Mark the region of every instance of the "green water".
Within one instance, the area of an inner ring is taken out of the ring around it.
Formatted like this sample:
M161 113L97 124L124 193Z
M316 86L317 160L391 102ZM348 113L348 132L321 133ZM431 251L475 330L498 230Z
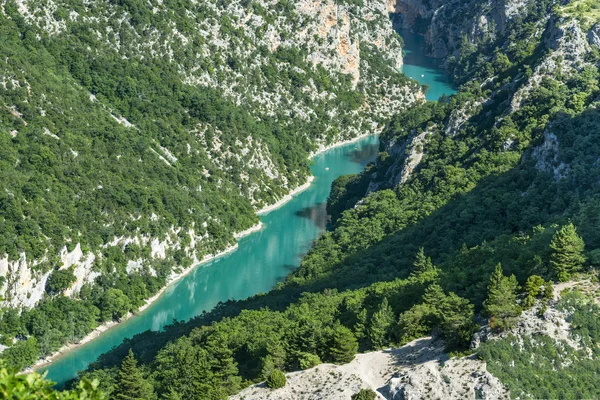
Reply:
M280 208L262 216L263 229L240 240L238 250L197 268L171 286L154 303L141 313L113 327L95 339L69 352L48 366L48 378L60 384L76 375L77 371L84 369L100 355L128 338L149 329L158 330L175 320L186 320L214 307L218 302L230 299L243 299L260 292L267 292L300 264L301 257L308 251L314 239L324 231L326 222L325 204L332 181L340 175L360 172L368 162L376 157L379 142L377 136L370 136L352 144L330 150L315 157L314 165L311 169L315 179L311 186Z
M426 56L426 45L424 37L413 33L407 30L398 29L397 31L403 39L405 44L405 53L403 69L403 73L409 77L418 81L419 83L428 85L429 89L426 95L428 101L437 101L442 94L449 95L457 93L447 75L439 68L440 60Z

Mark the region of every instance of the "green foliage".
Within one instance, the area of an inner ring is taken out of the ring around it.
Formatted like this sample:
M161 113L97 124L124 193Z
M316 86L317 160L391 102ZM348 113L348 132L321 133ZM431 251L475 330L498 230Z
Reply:
M358 343L351 330L341 325L337 325L334 329L333 337L332 338L330 348L331 359L336 363L342 364L347 363L352 361L358 349Z
M516 318L521 314L522 310L517 301L517 297L518 283L514 275L507 277L503 275L502 268L499 263L490 278L488 289L488 297L484 303L485 311L490 317L490 327L502 330L512 326Z
M112 288L104 292L100 301L102 312L102 319L113 319L117 320L123 318L128 313L131 308L128 297L124 294L122 290Z
M518 347L514 346L515 339L512 335L504 339L490 341L483 343L478 351L480 357L486 361L488 370L509 388L513 397L552 398L574 399L593 398L600 396L600 391L596 383L600 368L598 345L600 341L600 307L577 290L562 296L558 308L573 314L570 318L572 329L571 335L584 343L586 347L578 350L570 346L567 342L554 340L544 334L533 337L523 337L522 345Z
M286 384L286 379L285 375L281 370L275 369L269 375L266 381L267 386L272 389L274 389L283 388Z
M313 367L316 366L322 362L318 356L314 354L308 353L301 353L298 357L298 361L300 369L305 370Z
M475 329L473 321L474 313L473 306L468 300L461 298L453 293L446 295L441 287L437 284L432 284L425 291L422 301L400 315L398 323L397 334L399 341L403 343L430 334L435 329L439 330L439 335L443 337L449 350L463 349L468 344Z
M72 269L54 269L48 278L45 289L48 293L52 295L60 293L71 286L76 280L75 276Z
M356 393L351 396L351 400L375 400L377 396L377 395L373 390L369 389L361 389L360 391Z
M524 299L522 304L524 308L531 308L535 304L535 300L539 295L543 294L546 299L552 298L553 294L553 287L552 282L545 282L543 278L537 275L531 275L527 280L524 287L526 296Z
M101 275L81 292L81 301L65 301L60 294L74 279L66 270L52 272L46 291L55 298L42 300L43 312L25 312L15 328L0 327L4 344L17 334L37 337L41 357L107 320L118 319L137 308L164 286L172 271L227 248L235 242L234 233L249 228L259 220L253 211L282 197L289 189L305 182L309 172L307 157L319 143L328 143L373 129L369 122L381 117L363 104L381 96L379 87L352 88L352 77L310 62L307 45L290 45L284 31L300 31L311 21L297 12L292 1L281 1L269 6L243 0L244 8L266 22L250 35L241 27L228 2L215 1L199 4L187 1L151 4L133 0L110 3L80 3L64 0L42 18L46 5L37 3L28 7L37 18L26 19L15 1L7 1L0 16L0 67L4 84L0 87L0 255L16 262L25 252L28 261L49 259L32 267L34 273L46 273L59 263L58 255L65 246L70 253L78 244L85 255L95 254L94 270ZM165 259L151 256L149 246L135 244L106 246L117 238L149 237L163 240L168 237L183 248L167 252ZM390 56L380 51L370 56L377 65L377 75L390 80L390 86L403 87L410 81L399 72ZM213 40L202 33L207 26L218 26L218 38L232 45L227 54L215 50ZM273 51L263 44L266 29L275 25L284 43ZM278 179L253 163L257 154L270 163ZM127 271L128 261L144 259L144 267L134 274ZM360 0L348 0L354 18L360 14ZM190 250L190 229L203 240ZM48 34L51 26L60 26L60 34ZM377 52L374 45L364 44L366 53Z
M439 274L439 270L433 265L431 258L426 256L424 252L424 248L421 247L418 252L415 260L413 264L413 268L409 276L418 280L422 283L429 281L434 281L438 278Z
M115 385L115 389L112 394L115 399L122 400L150 400L155 398L152 386L146 380L137 366L137 362L132 351L130 350L128 355L124 358L120 369L117 374Z
M0 398L16 400L102 400L109 399L103 392L99 390L97 381L91 382L86 379L81 380L75 389L61 392L55 391L52 387L55 383L45 380L43 376L37 373L23 374L17 374L18 370L8 367L0 360Z
M377 311L373 315L370 322L369 333L369 338L374 348L380 349L389 344L389 339L391 331L392 325L395 321L395 317L392 308L389 306L387 298L384 298Z
M37 360L38 350L38 342L33 336L25 340L20 340L12 346L6 349L1 353L0 358L6 361L6 365L11 369L20 370L25 367L33 364Z
M464 41L459 78L476 77L457 95L410 109L395 116L381 135L384 148L401 149L413 135L427 132L422 161L402 185L389 187L389 168L404 161L405 153L382 152L377 162L363 174L339 179L334 185L329 207L335 218L330 230L317 240L299 268L272 292L239 302L230 302L189 322L174 324L164 332L141 334L126 345L142 350L144 365L153 372L154 386L159 397L176 393L185 398L199 395L223 399L247 383L256 382L275 369L292 370L306 364L307 355L325 362L335 361L332 349L336 336L354 336L363 350L379 348L431 334L442 337L450 348L463 349L470 340L475 312L488 311L495 328L506 328L520 312L517 290L533 274L548 280L553 235L571 217L590 251L600 247L598 167L600 114L592 101L599 96L597 69L582 71L583 78L567 82L546 78L530 91L518 110L511 109L511 96L525 84L528 72L547 50L539 39L550 1L530 2L526 20L510 22L501 40L515 45L502 48L492 40L479 52L475 44ZM490 361L504 378L538 397L560 397L568 390L543 393L536 374L525 375L535 350L533 341L511 371L512 354L498 362ZM544 133L549 131L557 137L556 152L540 162L531 148L545 141ZM123 354L123 345L107 355L95 366L110 374L110 368ZM541 167L542 161L569 166L561 177ZM595 332L593 319L581 317L576 326ZM369 182L382 188L358 202ZM501 353L516 351L511 341L499 342ZM459 128L453 129L456 115L471 115ZM552 356L554 349L541 343L542 356ZM296 52L283 52L278 56L292 60L298 56ZM584 384L591 386L595 370L591 367ZM544 376L568 379L565 370ZM539 278L526 289L540 292ZM360 52L376 62L382 54ZM358 99L348 96L345 103L355 105ZM557 364L554 358L538 370Z
M562 282L566 282L570 278L571 274L581 270L586 260L584 253L584 243L582 239L578 234L574 225L569 223L556 232L550 245L552 252L550 259L550 267L555 278Z

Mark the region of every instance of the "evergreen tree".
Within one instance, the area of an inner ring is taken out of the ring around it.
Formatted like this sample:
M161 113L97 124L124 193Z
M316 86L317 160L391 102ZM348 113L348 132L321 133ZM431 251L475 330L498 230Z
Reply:
M371 321L369 332L369 337L374 348L382 349L386 343L387 345L387 339L390 328L395 321L395 318L392 310L388 303L387 298L384 298L380 306L378 311L373 314Z
M522 311L521 307L517 304L517 297L518 283L515 276L505 277L503 274L501 265L498 264L490 279L488 287L488 296L484 304L485 309L490 317L490 327L498 329L505 329L514 323L514 318L520 315Z
M120 370L118 371L115 385L115 389L112 394L112 398L120 400L143 400L154 399L155 397L152 386L147 382L137 366L137 362L131 349L130 348L128 355L123 359Z
M421 247L418 252L415 259L410 277L417 280L422 283L428 281L433 281L437 280L438 275L438 271L432 262L431 258L426 256L424 252L424 248Z
M543 278L537 275L533 275L528 278L525 284L525 288L526 296L523 302L523 307L527 308L531 308L535 304L535 300L537 296L541 293L541 287L545 285L545 282Z
M340 364L347 363L353 360L358 348L358 342L350 330L342 325L338 325L334 328L334 332L330 348L330 353L333 361Z
M586 259L583 253L584 249L584 242L578 234L574 225L569 223L556 232L550 245L552 252L550 258L550 267L553 274L560 282L564 282L568 280L573 272L580 271Z
M358 314L357 317L357 321L354 326L354 334L357 339L360 340L366 337L367 315L367 311L364 307Z
M460 297L453 293L449 293L445 298L439 309L440 321L439 325L447 347L449 349L465 348L469 345L473 333L476 329L476 325L473 321L474 315L474 306L466 299Z

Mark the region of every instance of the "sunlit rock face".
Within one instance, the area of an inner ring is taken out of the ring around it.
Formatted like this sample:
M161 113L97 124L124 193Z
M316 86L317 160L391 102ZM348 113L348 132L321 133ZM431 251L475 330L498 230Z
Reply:
M439 0L389 0L387 4L388 12L397 13L397 21L403 29L409 29L424 35L427 41L429 55L438 58L445 58L453 54L459 48L462 38L466 36L471 43L488 35L494 35L505 30L508 22L517 15L523 16L529 0L497 0L477 1L473 0L465 1L453 0L449 1Z

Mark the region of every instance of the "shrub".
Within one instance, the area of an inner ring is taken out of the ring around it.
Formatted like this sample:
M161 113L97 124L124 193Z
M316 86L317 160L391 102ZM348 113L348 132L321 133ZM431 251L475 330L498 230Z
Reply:
M272 389L276 389L284 387L286 384L286 379L285 375L282 371L278 369L274 369L270 374L267 379L266 382L267 386Z
M319 356L311 353L302 353L299 357L298 361L299 363L299 367L303 370L311 368L321 363Z
M361 389L360 391L351 396L351 400L372 400L376 399L376 394L373 390L369 389Z
M47 293L52 295L60 293L71 286L76 280L75 276L72 269L66 269L62 270L54 270L50 275L47 281L45 289Z

